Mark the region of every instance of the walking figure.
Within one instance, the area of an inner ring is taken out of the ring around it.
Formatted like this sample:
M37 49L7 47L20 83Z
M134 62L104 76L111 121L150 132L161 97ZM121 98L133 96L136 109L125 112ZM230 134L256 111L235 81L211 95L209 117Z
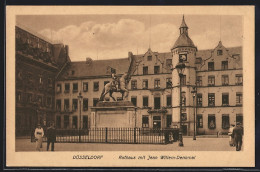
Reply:
M50 142L51 144L51 151L54 151L54 144L56 141L56 129L54 127L54 123L51 123L49 129L48 127L46 135L47 139L47 152L49 149Z
M235 128L233 130L233 134L235 142L236 147L236 151L240 151L242 146L242 141L243 129L240 122L237 122L237 124Z
M35 134L36 146L36 150L38 151L42 150L40 149L42 146L41 147L42 143L42 139L44 135L44 131L40 124L38 124L36 130L35 128L34 136Z

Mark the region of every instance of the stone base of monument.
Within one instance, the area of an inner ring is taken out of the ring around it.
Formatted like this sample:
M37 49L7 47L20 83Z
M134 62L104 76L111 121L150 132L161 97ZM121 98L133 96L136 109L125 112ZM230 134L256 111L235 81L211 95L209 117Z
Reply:
M135 108L133 104L129 101L125 101L105 102L101 102L101 101L97 103L96 107L91 108L91 128L102 128L106 127L111 128L134 128L135 126Z

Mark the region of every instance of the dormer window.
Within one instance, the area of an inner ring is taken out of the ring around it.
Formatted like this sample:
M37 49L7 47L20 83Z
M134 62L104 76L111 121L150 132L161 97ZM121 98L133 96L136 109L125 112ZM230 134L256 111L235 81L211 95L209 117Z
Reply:
M147 61L152 61L152 56L150 55L148 56L147 57Z
M223 55L223 51L221 50L217 50L217 54L218 56Z

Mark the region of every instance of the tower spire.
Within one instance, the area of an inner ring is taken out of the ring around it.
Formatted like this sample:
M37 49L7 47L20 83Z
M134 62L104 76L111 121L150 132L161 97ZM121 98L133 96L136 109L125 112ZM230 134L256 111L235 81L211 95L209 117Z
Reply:
M180 28L179 27L180 31L180 34L184 34L182 33L188 34L188 27L185 21L184 14L183 15L182 22Z

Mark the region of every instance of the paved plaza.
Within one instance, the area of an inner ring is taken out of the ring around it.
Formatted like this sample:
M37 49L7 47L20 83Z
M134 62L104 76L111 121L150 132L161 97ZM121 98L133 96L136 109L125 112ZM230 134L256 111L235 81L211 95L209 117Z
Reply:
M120 144L100 143L55 143L55 151L236 151L234 147L229 147L229 138L198 138L194 141L192 137L184 137L183 141L184 143L184 147L179 147L178 142L174 142L171 144L163 145L165 144ZM35 143L30 141L30 139L16 139L16 151L35 151ZM46 151L47 143L44 141L42 151ZM243 152L243 146L242 149Z

